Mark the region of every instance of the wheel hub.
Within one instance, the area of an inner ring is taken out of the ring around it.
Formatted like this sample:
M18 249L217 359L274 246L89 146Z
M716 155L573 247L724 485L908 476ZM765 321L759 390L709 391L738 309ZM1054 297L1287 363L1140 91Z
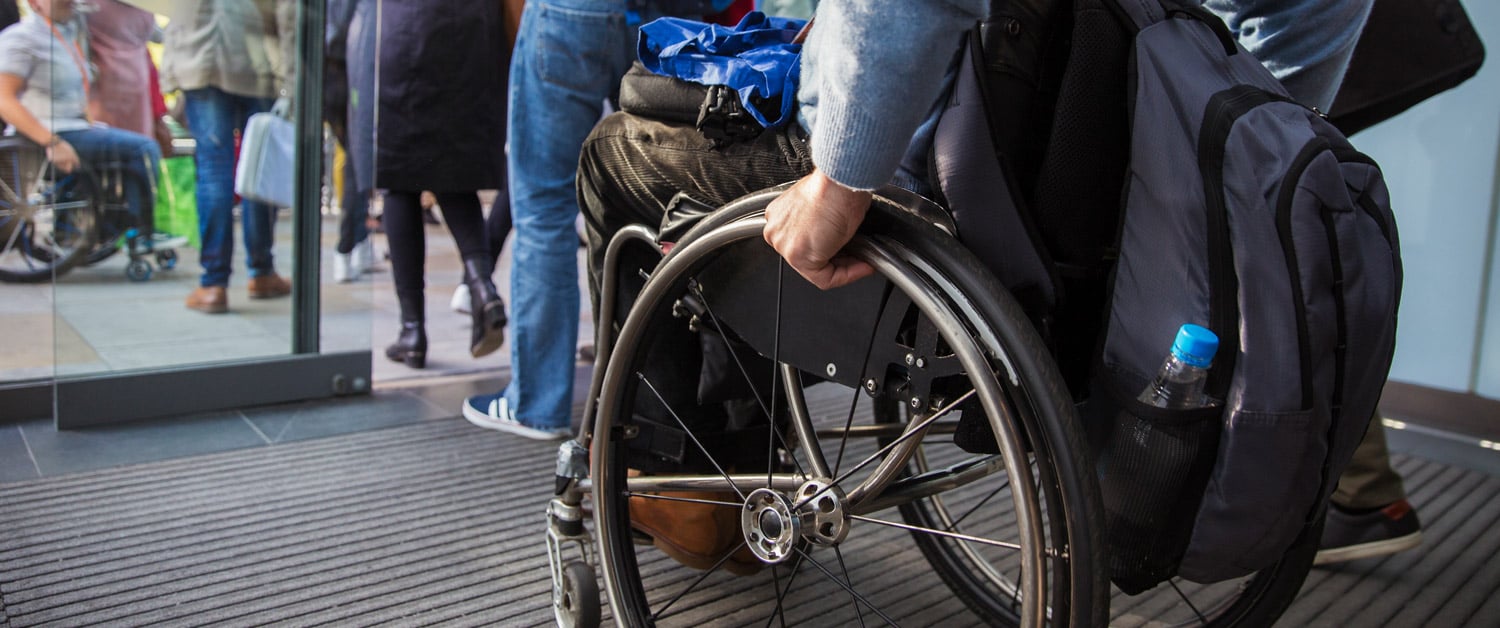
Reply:
M773 564L782 562L793 553L794 547L801 535L801 520L792 514L792 504L784 495L763 487L754 491L748 496L741 514L741 523L747 546L762 561Z
M797 502L803 505L799 509L804 538L815 544L829 546L836 545L844 540L848 531L848 520L843 505L846 500L846 495L838 486L817 480L810 480L797 491Z

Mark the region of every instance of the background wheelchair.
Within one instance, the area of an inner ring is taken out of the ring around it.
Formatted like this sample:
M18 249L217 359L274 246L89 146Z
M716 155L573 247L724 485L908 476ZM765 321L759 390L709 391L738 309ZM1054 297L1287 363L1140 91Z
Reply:
M139 226L127 207L124 191L125 171L110 163L85 164L71 173L61 173L50 166L41 147L21 137L0 138L0 282L32 283L49 281L77 267L100 263L126 248L130 257L124 272L131 281L149 281L155 268L174 269L178 258L174 249L166 248L151 250L131 245L138 235Z
M1271 624L1294 598L1316 554L1317 530L1309 530L1276 565L1243 580L1204 586L1176 580L1143 595L1128 597L1108 584L1099 489L1079 417L1046 346L1015 300L957 240L945 210L919 197L892 188L881 192L849 251L874 265L877 276L821 293L789 269L761 239L764 207L780 192L776 188L735 201L698 223L654 268L641 273L620 263L629 246L660 251L654 231L638 224L621 231L609 245L601 293L595 371L580 436L559 450L556 498L549 503L547 536L557 622L564 626L592 626L602 621L597 569L616 625L1161 625L1263 626ZM659 381L662 363L687 359L659 350L672 334L690 334L728 346L734 373L762 417L759 436L747 429L727 448L694 431L696 409L668 391L684 382ZM679 565L631 530L630 508L646 499L713 504L742 525L742 538L703 572ZM633 472L641 441L661 439L641 417L649 410L687 435L678 445L691 471ZM612 333L618 283L645 280L616 338ZM726 574L726 564L749 556L761 571L745 578ZM764 450L758 469L723 453L735 450ZM955 432L977 433L984 446L956 447ZM587 530L585 498L592 499L592 533ZM574 545L580 559L563 556Z

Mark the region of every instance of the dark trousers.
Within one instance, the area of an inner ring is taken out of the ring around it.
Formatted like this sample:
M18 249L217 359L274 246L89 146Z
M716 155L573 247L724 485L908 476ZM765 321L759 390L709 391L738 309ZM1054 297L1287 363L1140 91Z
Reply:
M607 243L620 228L639 223L655 228L660 225L670 200L681 191L707 206L720 206L742 196L800 178L814 169L805 135L797 126L764 133L752 143L738 143L719 148L689 125L662 122L625 113L615 113L599 123L583 144L577 179L578 201L586 223L590 265L590 284L596 310L598 303L598 279ZM629 299L616 309L621 321ZM654 266L656 259L647 259L645 268ZM635 276L634 270L624 270L626 276Z
M405 191L391 190L385 195L383 219L387 234L394 287L400 304L402 321L419 322L425 320L424 304L425 231L419 199L420 191ZM473 192L437 193L437 200L444 210L445 220L463 259L485 259L489 254L484 222L477 194Z

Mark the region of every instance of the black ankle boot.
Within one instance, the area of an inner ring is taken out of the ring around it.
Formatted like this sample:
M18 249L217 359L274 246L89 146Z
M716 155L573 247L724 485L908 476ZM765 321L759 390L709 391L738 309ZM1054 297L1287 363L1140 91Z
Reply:
M425 364L428 342L423 323L419 321L403 321L401 331L396 342L388 346L385 351L386 356L393 361L403 363L412 368L419 369L425 368Z
M465 275L465 283L470 293L472 325L471 334L471 355L476 358L492 353L504 343L504 328L508 320L503 301L498 295L491 278L491 265L486 259L464 259Z

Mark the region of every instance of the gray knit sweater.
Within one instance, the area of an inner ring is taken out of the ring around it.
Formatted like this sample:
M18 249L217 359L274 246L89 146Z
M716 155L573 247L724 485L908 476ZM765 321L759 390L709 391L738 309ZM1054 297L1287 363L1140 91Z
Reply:
M810 132L813 162L836 182L855 189L873 189L890 182L908 149L924 152L930 141L931 121L951 78L950 66L962 44L964 32L987 14L989 0L823 0L818 7L817 20L804 49L801 85L799 91L801 121Z

